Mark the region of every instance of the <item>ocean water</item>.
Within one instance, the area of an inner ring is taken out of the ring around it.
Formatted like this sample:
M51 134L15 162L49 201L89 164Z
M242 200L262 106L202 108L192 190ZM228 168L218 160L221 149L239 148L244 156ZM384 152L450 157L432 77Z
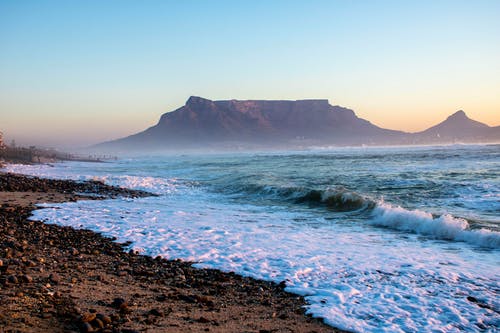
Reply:
M9 166L9 171L49 177L81 180L98 179L110 184L151 191L161 196L136 199L123 199L43 205L46 209L37 210L33 217L51 223L95 230L123 241L133 241L132 247L146 254L193 261L197 267L210 267L262 279L286 282L287 290L305 296L309 304L307 311L336 327L358 332L499 332L500 325L500 145L394 148L350 148L296 152L178 155L129 158L109 163L60 163L53 166Z

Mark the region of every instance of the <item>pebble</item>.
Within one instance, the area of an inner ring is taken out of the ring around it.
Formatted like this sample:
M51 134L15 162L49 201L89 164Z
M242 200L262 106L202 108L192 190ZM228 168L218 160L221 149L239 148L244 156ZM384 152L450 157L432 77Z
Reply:
M103 329L105 327L104 323L100 320L101 319L95 318L91 323L93 327L100 329Z
M111 304L111 307L113 307L117 309L123 309L129 306L126 300L122 298L115 298Z
M9 283L16 284L19 282L17 277L14 275L9 275L7 278L7 282Z
M88 313L83 314L81 317L81 321L85 323L87 323L93 321L95 318L96 320L96 315L97 314L88 312Z
M210 320L202 316L197 320L199 323L209 323L210 321Z
M27 266L30 267L34 267L38 265L34 262L35 261L30 260L29 259L26 263Z
M56 273L52 273L51 275L50 273L49 279L52 283L57 284L60 282L60 277Z
M31 275L26 274L22 276L22 278L23 282L28 283L32 283L33 281L33 277L29 276Z
M80 325L81 331L81 332L86 333L94 332L94 329L90 323L86 322L85 322Z
M112 324L111 323L112 321L110 317L106 315L102 314L101 315L100 313L96 315L97 320L98 319L106 325Z
M156 309L151 309L149 312L149 314L154 315L152 316L162 317L164 316L163 312L162 312L158 309L154 308Z

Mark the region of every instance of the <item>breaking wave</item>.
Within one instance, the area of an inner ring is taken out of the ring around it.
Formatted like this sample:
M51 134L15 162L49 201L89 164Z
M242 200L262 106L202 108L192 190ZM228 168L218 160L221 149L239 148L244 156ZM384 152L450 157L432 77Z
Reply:
M454 241L461 241L476 245L483 247L494 248L500 248L500 233L486 229L471 229L468 221L462 218L453 217L452 215L446 214L436 217L430 213L419 210L408 210L398 206L394 206L380 201L374 208L372 212L372 218L368 221L371 225L385 227L402 231L415 233L439 239Z
M465 242L477 246L491 248L500 248L500 232L484 229L472 229L468 220L447 214L437 216L421 210L411 210L398 206L394 206L381 200L375 200L355 192L348 190L341 186L328 188L323 190L298 187L286 187L264 186L248 184L233 190L235 193L241 191L246 195L250 194L268 199L281 200L295 204L305 204L313 206L323 206L330 211L339 212L369 212L367 223L373 226L386 228L423 235L430 238Z
M229 193L246 197L250 194L255 197L295 204L306 204L314 206L324 206L331 210L339 212L344 212L355 211L374 207L376 202L355 192L348 190L341 186L329 188L323 190L304 187L282 187L266 185L246 184L243 186L237 186L224 189L229 191Z
M311 190L305 194L297 198L295 202L300 203L318 204L325 205L328 209L341 212L354 211L375 207L375 202L355 192L349 191L340 186L336 188L329 188L325 190Z

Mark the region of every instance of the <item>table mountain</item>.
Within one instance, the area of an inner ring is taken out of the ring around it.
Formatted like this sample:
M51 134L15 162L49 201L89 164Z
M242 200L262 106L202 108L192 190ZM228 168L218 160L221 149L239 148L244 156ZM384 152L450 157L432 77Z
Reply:
M371 144L388 144L406 134L399 131L386 130L378 127L363 119L357 117L352 110L338 106L331 106L327 99L291 101L287 100L230 100L214 101L199 97L191 96L185 105L174 111L163 114L158 123L142 132L120 139L100 144L98 148L118 150L127 149L149 149L202 148L207 146L215 148L258 147L282 148L330 144L350 145Z
M326 99L292 101L288 100L228 100L214 101L199 97L191 96L185 105L171 112L163 114L157 124L139 133L120 139L103 143L93 147L101 150L124 151L153 151L183 149L256 149L269 148L273 149L304 148L315 146L350 145L387 145L495 141L500 141L500 127L491 127L468 118L463 111L456 112L445 121L425 131L414 134L380 128L367 121L356 116L352 110L343 107L331 105Z

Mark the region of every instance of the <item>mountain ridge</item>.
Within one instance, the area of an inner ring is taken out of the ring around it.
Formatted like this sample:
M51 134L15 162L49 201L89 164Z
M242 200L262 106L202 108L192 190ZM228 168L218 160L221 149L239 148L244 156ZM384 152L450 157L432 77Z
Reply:
M163 114L157 124L141 132L123 138L102 143L93 147L104 150L167 150L189 148L195 149L200 148L222 149L241 148L306 148L312 146L381 145L454 143L461 141L500 141L500 127L492 127L468 118L464 111L460 110L451 115L444 121L421 132L411 133L381 128L357 116L353 110L336 105L331 105L327 99L283 100L221 100L215 101L197 96L190 96L184 105L177 109Z

